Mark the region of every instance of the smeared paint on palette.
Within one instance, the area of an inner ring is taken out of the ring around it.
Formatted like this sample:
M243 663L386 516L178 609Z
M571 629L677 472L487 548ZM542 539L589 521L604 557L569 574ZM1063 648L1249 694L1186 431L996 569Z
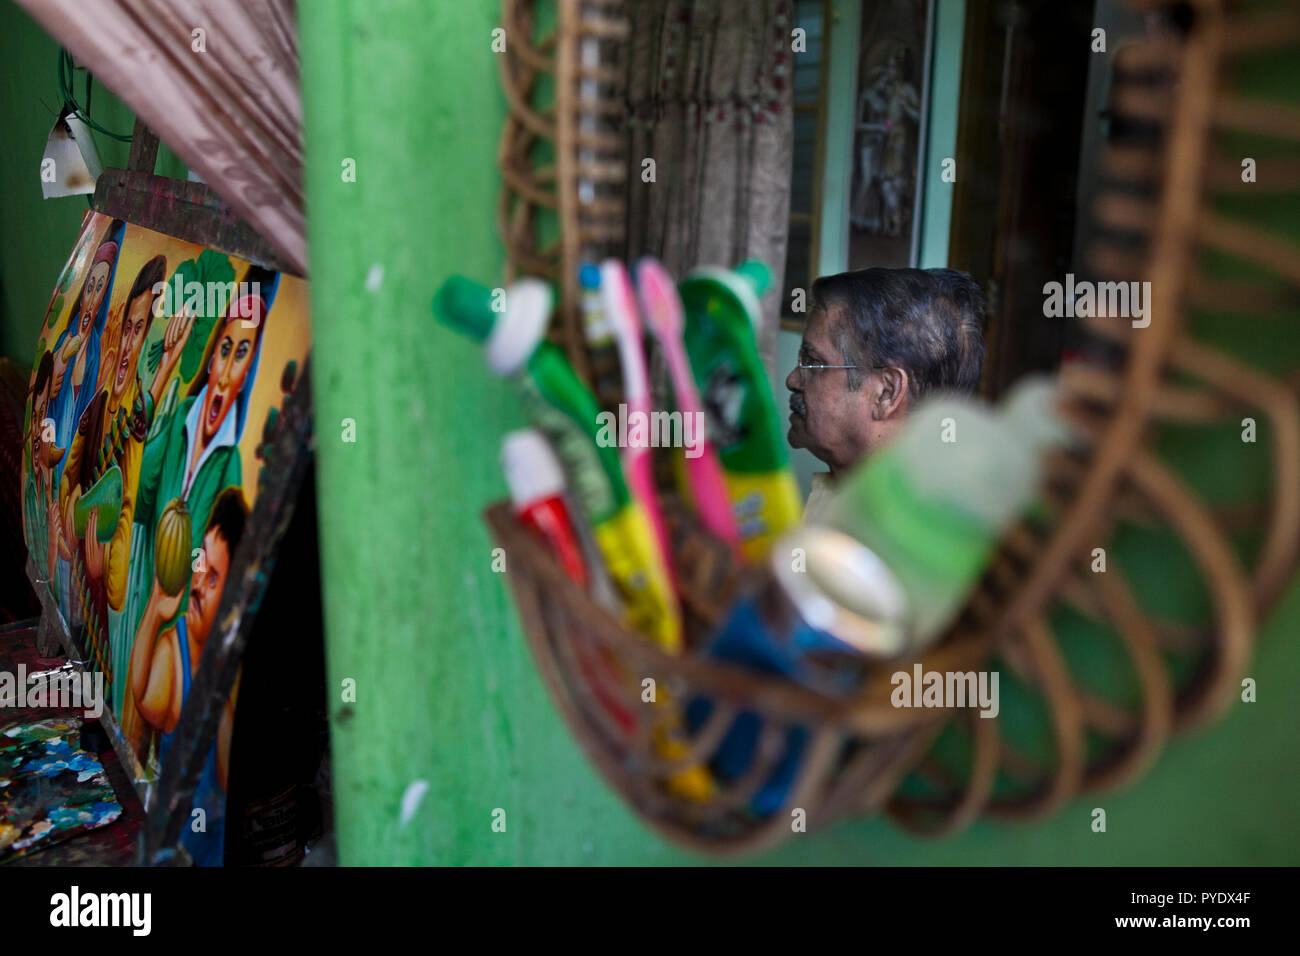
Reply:
M57 718L0 729L0 863L40 850L71 837L107 825L118 819L122 811L98 757L78 748L80 718Z

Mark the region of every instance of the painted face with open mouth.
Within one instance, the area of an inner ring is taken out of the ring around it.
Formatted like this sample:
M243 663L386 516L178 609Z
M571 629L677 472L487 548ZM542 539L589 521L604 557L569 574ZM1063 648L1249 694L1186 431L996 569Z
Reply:
M81 301L82 307L78 325L78 334L84 338L89 332L101 305L107 284L110 267L108 262L101 261L94 264L85 282Z
M216 435L237 400L255 356L264 310L257 299L257 307L234 312L223 324L209 364L207 394L201 416L201 426L204 442L209 441Z

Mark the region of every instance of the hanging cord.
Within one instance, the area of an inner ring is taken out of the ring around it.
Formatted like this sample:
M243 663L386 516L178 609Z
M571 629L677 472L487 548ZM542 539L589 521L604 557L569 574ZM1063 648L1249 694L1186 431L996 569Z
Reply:
M73 89L75 67L71 55L66 49L60 48L58 59L58 79L59 89L64 105L74 113L91 129L120 142L131 142L132 136L115 133L100 125L89 116L89 109L91 100L92 78L90 71L86 70L85 96L86 104L84 108L76 100Z

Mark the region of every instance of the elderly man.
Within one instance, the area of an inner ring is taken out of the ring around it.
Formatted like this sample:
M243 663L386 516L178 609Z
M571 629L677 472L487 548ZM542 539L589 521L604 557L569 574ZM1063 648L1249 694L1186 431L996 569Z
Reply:
M980 288L968 275L949 269L868 269L819 278L813 285L810 310L796 366L785 380L791 395L788 440L793 447L807 447L830 471L815 476L806 514L815 515L829 496L832 483L895 434L913 406L934 391L972 392L979 379L985 354L981 326L984 304Z

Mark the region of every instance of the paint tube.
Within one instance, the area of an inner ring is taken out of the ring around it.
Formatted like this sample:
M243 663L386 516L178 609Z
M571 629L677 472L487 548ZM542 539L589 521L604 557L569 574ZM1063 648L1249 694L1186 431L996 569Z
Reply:
M554 301L548 285L536 279L523 279L504 291L503 311L494 310L494 292L470 280L455 275L442 285L434 300L434 313L443 323L482 344L490 369L515 383L529 418L550 442L566 472L569 488L590 527L603 561L622 598L627 623L673 654L681 649L682 619L645 511L629 493L616 447L603 445L596 440L599 424L597 402L558 347L544 339Z
M646 367L641 322L636 299L626 267L619 260L607 259L601 266L599 276L601 303L617 346L624 402L630 414L648 419L651 409L648 372ZM625 443L622 454L625 475L635 501L640 503L653 535L646 558L662 567L668 580L675 581L671 556L671 546L660 510L652 473L652 464L649 447ZM669 761L679 761L689 753L689 744L683 739L669 690L665 687L658 690L659 701L664 705L651 732L651 745L658 756ZM665 781L670 792L694 801L705 801L713 794L714 782L706 768L696 764L677 772Z
M760 315L759 298L771 280L765 265L752 259L734 269L698 268L678 285L686 317L683 340L708 419L710 435L718 453L744 556L752 562L763 559L776 537L801 519L800 496L791 470L782 421L777 411L768 374L759 354L754 330Z
M630 626L674 654L681 650L682 618L662 562L656 560L659 550L644 510L629 494L616 447L596 441L599 405L558 348L543 339L553 305L549 287L537 280L521 280L505 291L503 312L493 311L494 292L470 280L453 275L434 296L434 313L442 322L483 345L489 366L496 374L513 379L533 422L554 448L579 509L583 511L606 567L622 597L625 620ZM651 729L651 744L658 757L673 762L688 753L668 699L667 688L659 690L664 715ZM694 801L707 801L715 791L712 776L700 765L678 770L664 780L667 791ZM602 665L615 680L622 680L615 662L607 658L599 662L579 661L590 681L595 667ZM627 727L627 721L611 713L621 726Z

